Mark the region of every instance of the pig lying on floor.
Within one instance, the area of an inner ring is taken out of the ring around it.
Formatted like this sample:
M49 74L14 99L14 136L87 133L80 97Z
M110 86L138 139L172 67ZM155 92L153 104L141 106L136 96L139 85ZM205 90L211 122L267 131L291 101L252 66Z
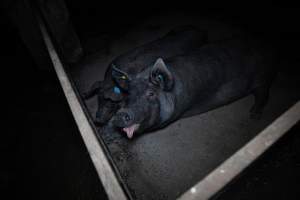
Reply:
M128 138L132 138L135 134L164 127L180 117L191 108L197 105L200 114L204 112L229 103L250 94L255 95L255 102L250 111L253 117L257 117L261 114L264 107L267 102L269 89L275 73L272 57L263 47L254 41L238 39L232 39L221 42L205 45L191 52L169 58L159 58L151 65L136 74L134 78L129 79L126 83L119 79L115 79L119 87L127 91L125 100L121 107L113 117L111 121L115 127L125 132ZM122 76L122 71L117 72ZM125 72L123 75L128 76Z
M135 76L144 70L156 61L156 59L160 57L164 59L189 52L203 45L206 41L206 33L190 26L180 26L171 31L161 38L136 48L126 53L121 55L112 61L105 73L105 78L103 81L99 81L93 84L90 90L83 95L85 99L89 98L97 94L98 100L98 108L96 114L96 123L102 125L106 124L116 112L124 102L124 95L129 89L127 86L130 81L135 78ZM118 85L115 85L117 81Z

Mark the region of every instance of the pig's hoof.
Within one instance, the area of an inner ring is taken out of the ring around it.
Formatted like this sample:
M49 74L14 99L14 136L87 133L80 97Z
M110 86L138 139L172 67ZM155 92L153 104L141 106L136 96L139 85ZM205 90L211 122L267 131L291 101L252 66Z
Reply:
M254 120L260 120L262 116L262 113L252 112L250 114L250 118Z

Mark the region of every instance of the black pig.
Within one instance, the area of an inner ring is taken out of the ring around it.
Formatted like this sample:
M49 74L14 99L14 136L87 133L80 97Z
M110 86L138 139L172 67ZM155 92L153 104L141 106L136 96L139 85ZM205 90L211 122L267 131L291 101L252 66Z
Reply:
M105 124L115 113L123 102L124 96L129 88L128 82L141 72L152 64L156 59L160 57L165 59L166 58L185 53L195 49L205 43L207 37L206 33L191 26L181 26L174 29L161 38L154 41L138 47L126 53L119 56L113 60L106 71L104 81L101 81L94 83L90 90L84 94L84 98L88 98L96 94L98 95L98 108L96 114L96 122L100 124Z
M255 103L251 110L252 116L259 116L267 102L269 89L273 78L274 72L271 55L260 45L254 41L238 39L232 39L226 41L205 45L194 51L187 54L165 59L159 58L149 67L139 74L128 83L130 88L125 104L112 119L112 124L126 132L128 138L132 138L134 134L163 127L182 116L187 110L191 109L194 105L198 105L199 114L215 108L229 103L250 94L254 94L255 98Z

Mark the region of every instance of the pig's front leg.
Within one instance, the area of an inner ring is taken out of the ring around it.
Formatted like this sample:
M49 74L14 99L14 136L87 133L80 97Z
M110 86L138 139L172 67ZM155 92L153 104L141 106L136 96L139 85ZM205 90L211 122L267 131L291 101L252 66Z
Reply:
M83 98L84 99L88 99L99 93L101 91L103 87L103 81L98 81L96 82L92 85L88 91L84 92L82 96Z

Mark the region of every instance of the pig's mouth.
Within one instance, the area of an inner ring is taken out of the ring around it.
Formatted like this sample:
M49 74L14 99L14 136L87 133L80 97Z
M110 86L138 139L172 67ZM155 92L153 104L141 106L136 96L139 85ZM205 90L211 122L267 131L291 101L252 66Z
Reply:
M140 125L141 124L134 124L128 127L123 128L122 130L125 132L126 132L128 138L131 139L133 137L134 131L135 133L138 129Z

